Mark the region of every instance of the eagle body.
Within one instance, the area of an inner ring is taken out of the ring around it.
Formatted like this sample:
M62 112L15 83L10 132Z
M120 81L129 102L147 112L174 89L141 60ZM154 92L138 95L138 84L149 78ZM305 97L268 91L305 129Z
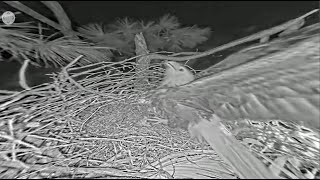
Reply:
M227 130L226 126L240 123L247 119L263 123L272 120L278 120L283 123L314 132L319 136L320 122L320 48L319 23L302 29L292 34L277 39L271 42L250 47L230 56L220 63L215 65L200 73L193 82L176 87L169 88L156 95L154 102L160 113L168 118L170 127L180 127L189 130L190 134L200 140L205 139L217 153L243 178L278 178L255 157ZM167 76L167 83L171 78Z

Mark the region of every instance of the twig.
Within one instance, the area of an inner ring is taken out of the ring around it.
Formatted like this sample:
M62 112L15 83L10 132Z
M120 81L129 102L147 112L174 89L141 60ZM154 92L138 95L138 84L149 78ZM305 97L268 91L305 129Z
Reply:
M84 91L92 93L96 93L96 92L88 90L82 86L69 76L68 71L67 73L67 69L73 65L83 57L83 55L80 55L65 67L62 70L63 73L68 80L75 85L80 89Z
M39 148L35 147L35 146L28 143L24 142L21 140L16 139L13 137L6 135L0 134L0 137L8 140L13 141L13 143L15 143L24 145L33 149L37 152L41 152Z
M30 61L29 59L25 59L22 66L21 67L19 71L19 82L20 86L26 90L30 90L31 88L28 86L26 78L26 72L28 65Z
M100 93L100 92L87 89L81 85L72 78L69 75L67 71L68 68L70 67L83 57L83 55L80 55L65 67L62 70L63 73L68 80L75 85L80 89L86 92L87 92L99 95L106 95L102 93Z
M13 118L12 118L8 120L8 127L10 134L10 136L14 137L13 126ZM11 152L12 156L12 160L15 161L17 160L16 155L16 143L14 142L12 142L12 149L11 147L12 151Z
M99 175L111 176L126 177L133 177L148 178L143 175L143 173L134 173L124 172L124 171L113 168L105 167L69 167L67 168L63 166L47 165L29 165L28 163L29 167L28 171L44 170L48 170L52 172L56 171L56 172L69 174L70 172L74 171L78 174L89 173L93 173ZM26 168L20 165L22 164L16 162L0 161L0 164L3 164L3 166L17 168L15 167L19 167Z
M80 131L81 132L83 128L83 127L87 122L88 121L89 121L94 114L99 110L101 110L99 109L103 106L98 107L93 113L89 114L91 115L81 124L79 132Z

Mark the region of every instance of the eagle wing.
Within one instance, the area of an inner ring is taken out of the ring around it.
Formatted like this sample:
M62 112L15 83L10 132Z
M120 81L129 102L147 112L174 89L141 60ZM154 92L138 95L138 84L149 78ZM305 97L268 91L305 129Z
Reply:
M260 52L255 49L259 56L255 56L251 59L243 59L238 62L235 54L232 60L228 59L209 69L201 77L190 83L179 87L170 88L159 93L155 104L162 113L168 117L169 123L172 127L181 127L189 130L190 134L200 140L205 139L217 153L217 154L229 164L241 178L275 178L274 174L272 173L229 132L224 125L224 121L237 121L245 118L257 121L262 121L276 119L305 126L306 127L318 131L320 127L319 117L320 85L320 48L319 23L308 30L309 33L300 32L298 36L282 38L279 42L270 45L278 45L274 52L264 52L266 45ZM244 53L252 53L252 49Z
M213 67L214 70L221 70L202 77L191 83L172 91L167 95L183 104L187 104L203 109L204 107L212 111L221 118L225 120L250 119L261 121L275 119L298 124L317 131L320 127L319 117L320 95L320 38L319 33L315 33L301 39L288 39L295 42L293 44L289 44L281 50L242 64L229 67L223 66L217 67ZM319 24L313 27L319 32Z

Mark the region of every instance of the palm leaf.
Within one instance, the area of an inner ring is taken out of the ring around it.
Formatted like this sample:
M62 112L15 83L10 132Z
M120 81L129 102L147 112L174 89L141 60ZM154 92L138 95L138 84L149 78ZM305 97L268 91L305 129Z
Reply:
M180 23L178 21L177 17L173 16L169 15L171 14L167 14L160 18L160 19L158 24L161 30L162 29L171 30L176 29L180 27Z
M71 39L67 37L62 37L51 41L46 41L38 40L37 45L34 46L34 53L38 58L37 60L43 61L47 65L51 63L55 66L62 66L72 61L80 55L84 55L84 58L78 63L81 65L85 65L91 63L99 62L104 61L109 61L111 54L109 50L111 48L103 47L97 47L89 43L79 40Z
M50 36L45 39L40 38L39 34L30 33L29 30L23 30L18 25L16 28L12 28L8 29L0 28L0 47L10 53L19 60L23 57L27 57L34 62L39 64L43 64L47 67L52 66L52 65L56 67L65 65L80 55L84 55L84 58L78 63L81 65L97 62L105 61L109 61L109 57L111 56L110 47L98 47L94 45L84 41L77 39L76 40L66 36L52 40L49 40Z
M91 38L103 36L105 33L104 28L102 23L98 24L99 23L90 23L90 24L82 26L78 28L78 32L79 32L85 35L86 38L91 39Z

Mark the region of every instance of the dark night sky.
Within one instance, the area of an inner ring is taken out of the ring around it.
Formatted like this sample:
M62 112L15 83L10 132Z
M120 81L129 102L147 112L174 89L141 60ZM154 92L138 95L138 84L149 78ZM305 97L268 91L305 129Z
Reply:
M100 22L109 23L120 17L129 17L146 20L153 20L158 18L167 13L177 16L182 24L189 25L210 26L213 32L209 44L214 45L225 43L230 41L279 24L286 21L297 17L311 10L319 7L319 1L59 1L66 10L68 14L73 21L79 24L84 24L92 22Z
M112 23L118 18L127 17L144 20L144 21L155 20L164 15L169 13L178 17L180 23L184 25L196 25L204 27L210 27L213 32L209 41L207 41L207 47L217 46L231 41L274 26L302 15L303 14L314 9L319 8L319 1L58 1L62 6L75 25L83 25L94 22ZM38 1L24 1L23 3L38 12L48 17L54 18L53 13L49 11L43 4ZM0 8L7 5L0 1Z

